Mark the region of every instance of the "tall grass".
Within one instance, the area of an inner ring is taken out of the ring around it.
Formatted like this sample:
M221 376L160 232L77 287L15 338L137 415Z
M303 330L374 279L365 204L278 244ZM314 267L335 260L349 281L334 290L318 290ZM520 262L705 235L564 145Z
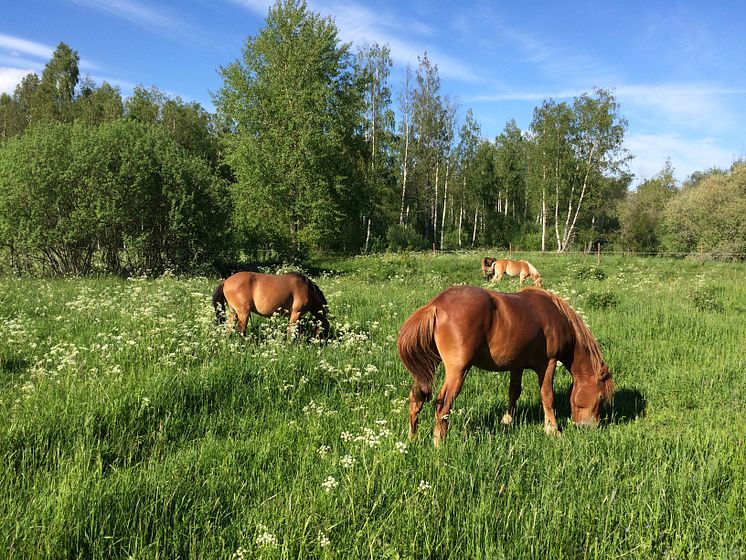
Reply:
M0 558L746 558L746 328L745 265L631 258L531 257L547 287L564 296L584 317L599 341L616 380L617 396L600 430L573 429L569 422L569 375L562 370L555 382L562 437L545 436L535 374L526 371L516 424L508 428L498 423L507 405L508 375L472 370L452 414L447 445L436 451L431 443L432 405L425 405L418 439L406 440L409 376L397 358L395 342L399 326L414 309L452 283L482 284L477 253L452 255L411 254L318 261L315 278L329 300L335 337L326 344L285 340L285 321L254 319L246 340L215 327L209 298L217 279L164 277L159 279L0 280ZM505 277L497 288L516 291L517 280Z

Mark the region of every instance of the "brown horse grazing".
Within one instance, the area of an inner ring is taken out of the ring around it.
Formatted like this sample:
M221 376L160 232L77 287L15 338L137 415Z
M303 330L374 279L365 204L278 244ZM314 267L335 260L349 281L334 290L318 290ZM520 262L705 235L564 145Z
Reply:
M306 276L298 273L292 273L275 275L250 272L238 272L218 284L213 295L213 304L216 314L216 319L219 323L223 321L227 305L229 313L229 328L237 321L239 333L245 335L251 312L267 317L277 313L289 316L289 333L303 313L309 312L319 323L314 332L314 336L325 338L329 335L329 323L327 317L327 301L320 288Z
M447 432L447 419L454 401L461 389L467 372L472 366L491 371L510 371L509 398L508 410L502 420L505 425L512 422L521 389L522 373L525 367L537 371L545 420L544 425L546 433L556 433L558 429L554 409L553 379L557 362L562 362L572 375L570 402L573 422L577 425L596 426L600 422L600 404L613 395L613 382L596 341L582 320L562 298L540 289L528 288L513 294L500 293L469 286L456 286L445 290L410 316L401 327L398 343L400 357L414 379L410 395L410 437L414 436L423 403L431 398L435 370L442 359L445 367L445 381L435 400L435 418L434 439L436 447L444 440Z
M511 276L519 276L520 280L519 284L522 286L526 277L530 277L533 281L534 285L539 287L543 286L539 271L530 263L524 260L517 261L507 260L495 260L492 265L492 276L494 282L499 282L504 274Z
M484 278L486 279L492 276L494 273L492 265L497 259L495 259L490 257L486 257L481 260L481 270Z

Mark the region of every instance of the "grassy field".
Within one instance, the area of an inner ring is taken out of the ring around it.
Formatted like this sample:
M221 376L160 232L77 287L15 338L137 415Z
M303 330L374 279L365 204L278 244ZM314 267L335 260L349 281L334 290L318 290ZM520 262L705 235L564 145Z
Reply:
M289 558L553 558L693 558L742 559L746 551L746 265L616 257L530 256L544 277L544 286L564 296L584 317L598 339L618 386L615 401L599 430L578 430L569 425L569 374L560 368L555 384L562 437L545 436L535 374L526 372L516 423L508 428L498 423L507 405L508 374L472 370L452 413L447 444L437 451L432 444L433 404L425 405L418 439L406 440L409 376L398 359L395 342L400 324L413 310L453 283L485 285L478 270L481 254L390 255L318 262L312 274L329 299L335 338L327 344L286 342L284 321L255 319L246 340L215 327L209 299L217 278L0 280L0 558ZM499 289L514 292L518 281L504 278Z

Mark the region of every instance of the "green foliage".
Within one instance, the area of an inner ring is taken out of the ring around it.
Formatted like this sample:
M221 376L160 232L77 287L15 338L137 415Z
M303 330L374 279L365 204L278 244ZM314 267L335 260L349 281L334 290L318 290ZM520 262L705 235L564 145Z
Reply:
M678 252L695 252L699 250L723 254L723 258L741 258L746 252L746 222L743 218L746 214L746 163L736 163L728 173L710 173L696 185L684 190L667 205L664 215L664 245L667 250Z
M642 183L635 192L629 192L620 206L619 215L621 228L620 237L626 249L641 252L656 252L660 249L663 213L666 206L676 193L673 172L669 164L655 177Z
M94 126L114 121L123 117L123 104L120 92L118 87L113 87L105 82L100 87L96 88L95 85L89 84L85 87L79 96L75 99L75 120L86 125Z
M597 266L583 266L577 270L576 275L577 279L586 280L591 279L600 281L605 279L606 275L605 271L601 268Z
M534 209L540 213L543 222L554 229L558 252L567 250L575 236L576 230L588 215L588 206L597 208L604 203L609 204L613 195L619 195L618 182L625 177L624 168L629 157L623 145L627 122L621 114L614 95L607 90L595 89L592 95L584 94L573 99L572 104L550 100L535 109L531 128L533 141L529 151L533 187L531 197L534 202Z
M695 308L701 311L724 312L724 307L720 299L720 291L707 286L700 286L693 290L690 295L691 300Z
M427 248L427 241L411 227L403 226L397 224L389 227L387 234L387 244L389 250L396 251L423 250Z
M284 252L289 247L301 252L313 247L331 249L355 250L362 241L362 207L365 201L357 160L359 146L355 137L359 109L362 105L362 92L355 88L348 46L339 44L335 23L308 11L305 2L289 0L277 2L270 10L265 26L256 37L247 40L242 59L222 69L224 84L216 98L216 104L222 116L231 124L234 133L227 140L228 159L237 178L233 194L237 212L235 223L243 240L260 237L275 251Z
M586 294L585 299L587 306L593 309L597 309L604 310L616 308L619 304L619 298L612 292L608 290L603 291L593 291Z
M123 121L117 121L92 128L79 125L50 124L37 126L0 148L0 244L7 252L12 267L20 271L81 275L97 270L110 273L193 269L216 260L225 243L229 205L226 187L204 161L188 154L176 145L161 128Z
M561 369L555 380L557 415L564 433L556 438L544 435L537 377L527 370L515 423L509 427L498 423L507 405L508 375L472 369L453 408L447 443L437 451L432 445L433 403L424 405L419 436L407 441L409 375L402 366L394 342L404 318L444 288L457 283L482 284L479 252L439 255L428 252L334 259L314 264L333 273L314 277L328 298L337 337L325 344L286 341L284 320L253 319L253 338L244 340L214 326L210 298L217 278L0 280L0 545L4 558L363 558L740 558L746 551L744 440L743 316L738 307L746 298L744 263L695 263L683 260L605 257L606 287L619 296L617 308L587 308L582 294L598 288L595 280L578 280L575 270L595 265L592 256L529 256L555 290L581 309L615 377L616 397L599 430L574 429L569 423L569 375ZM720 313L696 313L690 302L692 284L715 290L724 307ZM500 289L519 289L504 280Z

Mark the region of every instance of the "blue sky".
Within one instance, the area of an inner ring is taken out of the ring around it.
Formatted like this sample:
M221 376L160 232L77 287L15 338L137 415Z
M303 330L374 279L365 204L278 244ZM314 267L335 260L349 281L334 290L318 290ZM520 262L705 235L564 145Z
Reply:
M408 64L416 69L418 56L426 52L439 69L442 91L458 101L461 116L471 107L486 139L492 140L512 117L521 129L528 129L534 108L547 98L565 101L599 86L613 91L629 124L625 143L635 158L629 166L639 181L657 174L669 157L680 181L696 170L727 166L746 155L746 1L618 1L520 2L468 0L449 2L433 0L308 0L309 9L335 18L343 42L389 44L394 62L391 84L395 97L402 84L401 75ZM154 86L188 101L196 101L212 111L211 93L221 88L218 68L239 58L246 38L257 34L263 26L270 2L262 0L196 0L176 2L149 0L3 0L0 19L0 92L10 92L28 71L40 73L58 43L63 40L81 55L81 74L119 86L126 97L135 85Z

